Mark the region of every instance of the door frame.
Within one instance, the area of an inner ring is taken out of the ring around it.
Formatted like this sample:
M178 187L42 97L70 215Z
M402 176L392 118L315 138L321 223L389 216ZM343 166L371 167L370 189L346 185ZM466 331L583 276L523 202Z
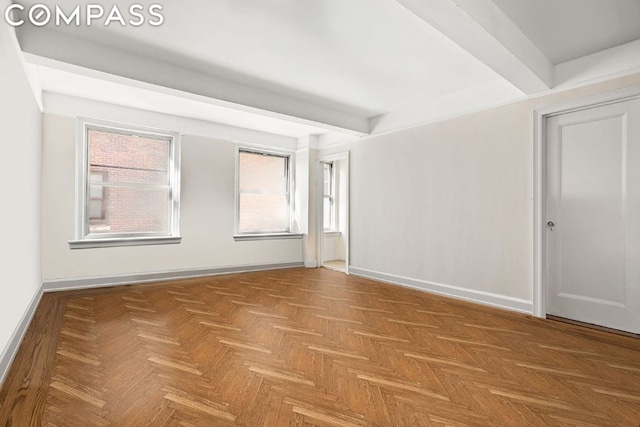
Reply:
M533 312L534 317L546 318L546 294L547 284L545 280L546 262L546 246L545 236L546 186L547 180L546 161L546 126L547 118L563 114L625 101L640 98L640 85L638 85L550 105L537 108L533 110L533 186L532 190L533 196Z
M317 159L316 164L316 222L316 264L319 268L323 266L322 250L324 234L324 213L323 208L324 204L323 171L323 163L340 160L346 162L346 172L344 178L346 181L346 206L344 207L346 220L345 247L345 273L349 275L350 247L350 152L346 151L321 157Z

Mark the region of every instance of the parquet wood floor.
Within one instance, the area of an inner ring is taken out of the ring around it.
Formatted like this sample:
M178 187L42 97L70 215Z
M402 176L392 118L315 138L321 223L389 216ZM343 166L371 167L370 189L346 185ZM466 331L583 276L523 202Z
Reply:
M345 275L325 269L290 269L45 295L5 384L0 392L0 425L9 426L334 426L633 426L640 426L640 340L495 309Z

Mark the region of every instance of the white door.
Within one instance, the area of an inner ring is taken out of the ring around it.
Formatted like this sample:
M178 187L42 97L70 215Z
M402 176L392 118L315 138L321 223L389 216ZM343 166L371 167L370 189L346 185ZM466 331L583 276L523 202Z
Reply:
M640 334L640 98L554 116L547 119L547 169L545 235L546 243L546 310L549 314Z

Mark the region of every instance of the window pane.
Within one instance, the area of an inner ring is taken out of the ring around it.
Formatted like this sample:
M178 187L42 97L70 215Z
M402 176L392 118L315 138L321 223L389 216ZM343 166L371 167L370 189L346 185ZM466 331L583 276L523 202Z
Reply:
M287 165L288 157L283 157L256 153L240 152L239 159L239 208L238 231L242 233L255 232L285 232L289 230L288 177Z
M169 183L168 169L169 165L169 141L128 135L124 135L95 130L88 130L89 148L90 180L94 182L103 180L106 175L108 182L122 182L145 183L165 185Z
M332 205L331 200L329 197L325 197L324 200L324 206L323 217L324 229L327 230L332 230L333 228L332 213Z
M169 205L169 189L114 187L104 186L104 204L105 216L104 220L97 221L93 219L89 220L90 233L94 234L105 233L136 233L140 232L153 233L166 233L168 229ZM90 205L90 212L97 208Z
M324 195L331 195L331 164L325 163L324 164Z
M239 232L243 233L250 232L279 232L288 231L288 209L286 196L274 194L240 194L240 209Z

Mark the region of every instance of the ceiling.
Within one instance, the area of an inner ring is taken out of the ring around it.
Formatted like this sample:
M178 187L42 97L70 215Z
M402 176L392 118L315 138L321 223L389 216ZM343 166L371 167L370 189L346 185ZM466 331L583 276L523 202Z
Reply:
M571 72L571 61L589 54L602 55L607 62L606 49L628 43L630 55L637 54L640 35L640 0L334 0L312 1L278 0L156 0L163 8L164 23L160 26L100 25L100 21L89 26L24 25L18 28L18 40L44 91L189 117L298 138L308 135L325 135L327 141L335 142L411 126L494 106L553 89L559 66L565 76ZM82 1L60 0L56 2L67 14ZM114 2L125 13L131 3L118 0ZM607 73L615 74L618 64L612 64ZM618 68L629 72L629 61Z
M640 0L494 0L495 4L502 10L545 55L554 64L558 64L632 41L640 39Z

